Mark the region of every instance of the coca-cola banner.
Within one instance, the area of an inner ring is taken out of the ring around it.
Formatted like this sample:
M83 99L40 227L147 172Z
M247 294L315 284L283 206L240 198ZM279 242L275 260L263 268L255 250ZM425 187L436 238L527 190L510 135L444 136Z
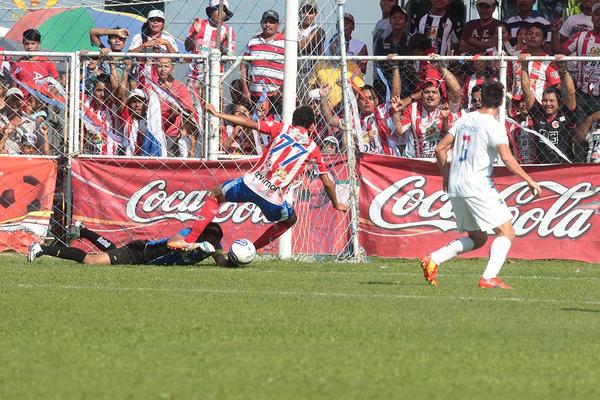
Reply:
M47 234L52 210L57 170L57 161L52 159L2 156L0 160L0 251L10 250L25 252L31 242L43 240Z
M211 161L168 159L99 159L91 157L73 160L73 220L81 220L88 227L121 244L134 239L150 239L171 236L184 227L190 227L210 191L227 180L236 178L252 166L256 159L241 161ZM328 254L340 252L346 243L348 220L342 213L335 212L326 198L319 177L309 173L295 186L294 207L300 220L294 228L293 252L297 253ZM224 243L226 247L234 240L240 238L256 239L270 224L254 204L246 203L223 203L214 222L220 223L225 233ZM343 159L337 157L327 160L332 175L340 184L346 175ZM276 252L276 242L266 250Z
M360 240L368 254L389 257L415 258L437 249L458 235L449 198L442 190L442 181L436 164L432 162L373 155L365 155L359 160L360 190ZM496 187L506 202L513 216L513 222L517 237L508 256L523 259L569 259L600 263L600 167L596 165L577 165L534 166L524 168L541 186L543 191L539 198L532 198L526 184L503 167L496 167L493 172ZM489 244L483 248L466 254L465 257L486 257Z

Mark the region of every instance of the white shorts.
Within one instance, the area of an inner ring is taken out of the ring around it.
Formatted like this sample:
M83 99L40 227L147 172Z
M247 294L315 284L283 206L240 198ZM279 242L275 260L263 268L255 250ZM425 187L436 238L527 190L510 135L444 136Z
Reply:
M495 196L477 197L450 197L451 202L457 225L457 229L459 232L480 230L485 232L499 226L508 221L512 220L512 215L503 200L497 192Z

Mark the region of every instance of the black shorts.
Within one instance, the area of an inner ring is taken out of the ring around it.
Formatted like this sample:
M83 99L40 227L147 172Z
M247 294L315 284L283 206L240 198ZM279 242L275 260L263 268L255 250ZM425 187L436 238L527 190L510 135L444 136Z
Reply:
M109 256L111 265L141 265L149 261L145 250L148 241L142 240L137 240L129 243L124 246L106 252Z

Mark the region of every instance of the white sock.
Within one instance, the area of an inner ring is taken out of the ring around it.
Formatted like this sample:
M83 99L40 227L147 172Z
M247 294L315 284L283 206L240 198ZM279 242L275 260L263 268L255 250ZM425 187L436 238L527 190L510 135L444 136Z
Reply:
M469 237L464 237L453 241L447 244L447 245L432 253L431 256L432 261L439 265L457 256L458 254L472 250L474 248L474 244L473 240Z
M511 246L511 240L504 236L497 236L492 243L490 249L490 254L488 263L486 268L483 274L483 279L490 279L496 277L500 271L504 263Z

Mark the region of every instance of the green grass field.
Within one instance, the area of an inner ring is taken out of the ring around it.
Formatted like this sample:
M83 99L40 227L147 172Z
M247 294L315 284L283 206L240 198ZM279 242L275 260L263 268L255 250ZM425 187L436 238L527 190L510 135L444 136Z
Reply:
M508 263L501 274L515 291L485 290L475 287L485 261L457 261L446 264L440 272L441 287L427 287L414 261L373 260L367 264L256 262L246 269L228 270L205 265L194 267L88 267L44 257L29 265L22 256L0 255L0 399L370 399L594 399L600 396L600 376L598 359L600 352L600 266L575 262L541 261Z

